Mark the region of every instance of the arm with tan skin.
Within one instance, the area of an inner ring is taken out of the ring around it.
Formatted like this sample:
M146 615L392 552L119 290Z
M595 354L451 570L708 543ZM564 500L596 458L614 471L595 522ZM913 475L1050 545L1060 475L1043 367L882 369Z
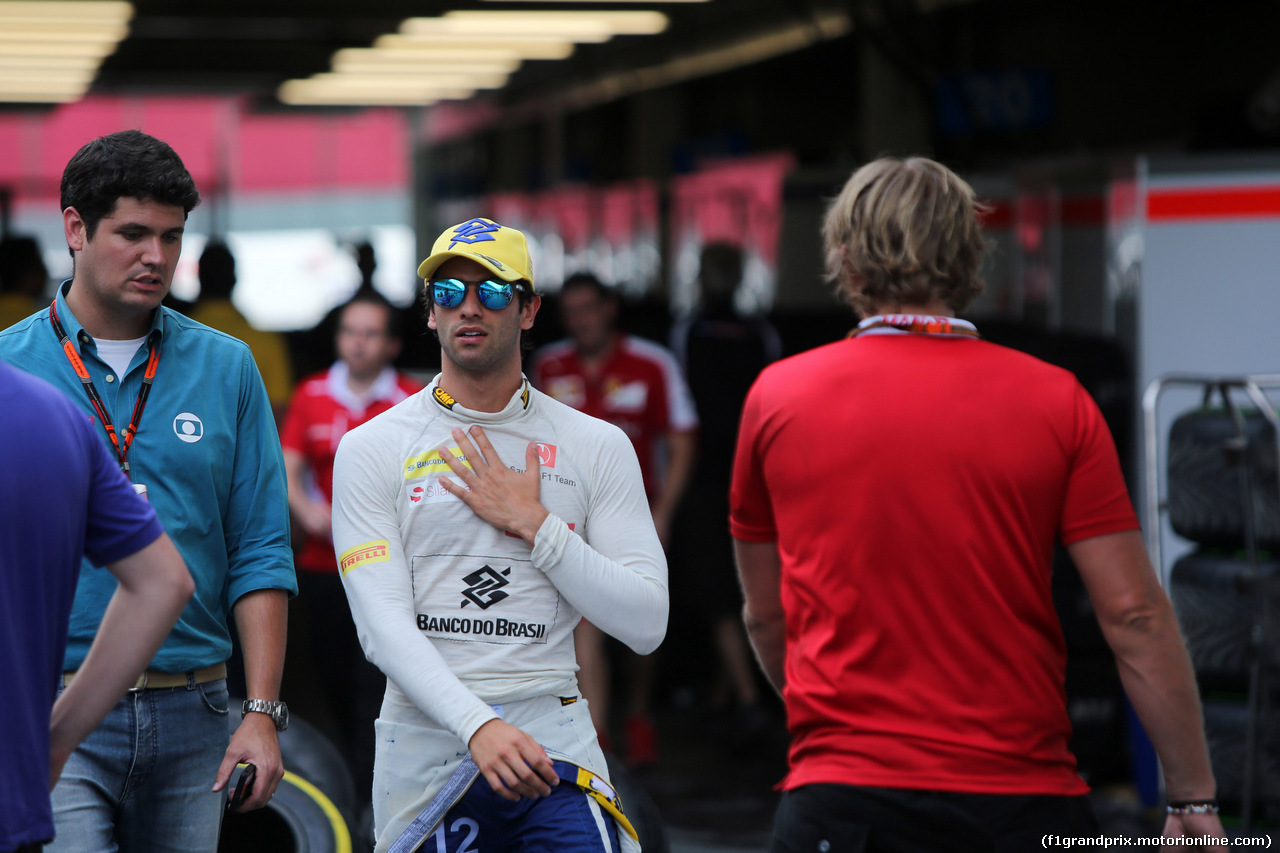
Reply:
M51 763L50 786L56 785L64 764L79 743L93 731L153 658L194 592L194 584L183 560L170 538L164 534L141 550L107 566L119 584L108 605L90 650L75 677L53 706L50 729Z
M306 486L306 474L308 467L305 457L297 451L285 448L283 452L287 482L289 507L294 516L308 535L318 539L328 539L331 535L331 508L327 504L314 500L308 493Z
M278 701L285 653L288 597L297 589L288 537L289 529L287 480L280 442L271 419L268 401L251 354L242 350L240 403L237 411L232 480L234 485L222 510L224 535L227 551L226 594L231 603L228 624L233 616L243 655L246 699ZM213 791L224 790L237 763L249 762L257 768L257 780L241 811L261 808L269 801L285 772L273 720L265 713L246 714L234 734L214 777Z
M1197 801L1215 798L1216 789L1203 732L1202 714L1194 673L1170 602L1151 565L1141 535L1136 530L1089 538L1067 547L1081 575L1105 637L1116 658L1123 685L1161 761L1169 801ZM1169 815L1163 832L1168 837L1212 835L1223 838L1223 828L1216 815Z
M500 719L493 719L482 725L467 743L472 758L494 791L501 797L510 801L516 801L523 797L534 798L549 795L552 786L559 784L559 779L550 760L542 746L524 731Z
M249 697L273 701L278 700L285 653L288 593L278 589L259 589L244 595L232 606L243 652L246 686ZM278 737L273 720L267 714L252 712L246 715L233 736L217 774L213 790L218 791L225 787L238 763L253 763L257 768L257 780L250 795L238 810L247 811L266 806L284 775Z
M664 467L661 490L652 506L652 514L656 530L664 547L669 546L672 521L677 508L692 475L696 457L697 435L695 430L669 431L665 436L666 448L666 463Z
M744 597L743 619L750 642L762 669L774 689L781 695L785 684L785 659L786 647L785 616L780 597L780 560L775 542L751 542L735 539L734 546L737 566Z

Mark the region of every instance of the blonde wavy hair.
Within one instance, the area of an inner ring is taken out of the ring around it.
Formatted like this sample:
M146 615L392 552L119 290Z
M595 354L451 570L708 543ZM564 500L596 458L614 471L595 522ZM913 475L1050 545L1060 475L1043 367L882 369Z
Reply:
M861 315L941 300L957 314L967 308L984 287L978 271L987 247L977 219L983 209L970 186L946 167L926 158L882 158L860 167L828 207L822 231L827 275L839 294Z

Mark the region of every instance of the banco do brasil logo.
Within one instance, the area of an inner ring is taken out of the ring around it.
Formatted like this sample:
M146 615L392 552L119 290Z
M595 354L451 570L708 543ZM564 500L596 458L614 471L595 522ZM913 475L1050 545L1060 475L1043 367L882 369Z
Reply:
M463 592L464 599L460 606L465 607L470 603L476 604L482 611L497 603L509 597L509 593L502 591L503 587L508 586L510 582L507 578L511 572L510 566L500 573L486 564L480 569L463 577L463 582L469 585Z

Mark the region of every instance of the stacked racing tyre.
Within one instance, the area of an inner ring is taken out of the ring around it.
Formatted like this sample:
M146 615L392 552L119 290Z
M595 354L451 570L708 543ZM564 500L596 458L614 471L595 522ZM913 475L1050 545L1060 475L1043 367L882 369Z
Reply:
M1206 732L1220 800L1225 810L1238 813L1244 806L1244 769L1249 758L1254 761L1253 807L1272 818L1280 815L1280 720L1274 707L1279 687L1276 618L1280 613L1280 576L1280 480L1276 436L1272 421L1261 411L1243 411L1234 416L1226 410L1205 408L1184 414L1171 425L1168 446L1167 498L1169 523L1175 533L1196 544L1196 550L1179 558L1170 570L1169 591L1202 693ZM1251 671L1256 661L1263 668L1254 755L1246 756Z
M1280 476L1278 472L1276 434L1269 420L1260 412L1243 413L1244 446L1232 450L1231 445L1239 437L1240 427L1229 413L1220 409L1201 409L1181 416L1171 425L1168 448L1168 499L1169 521L1175 533L1198 544L1230 549L1246 548L1246 515L1240 478L1247 475L1251 481L1251 504L1247 509L1255 526L1258 548L1280 550Z

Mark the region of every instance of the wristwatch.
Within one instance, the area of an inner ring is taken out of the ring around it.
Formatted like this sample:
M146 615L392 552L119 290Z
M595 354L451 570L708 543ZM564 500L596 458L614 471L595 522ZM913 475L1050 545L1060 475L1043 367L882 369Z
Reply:
M283 732L288 728L289 716L286 703L282 701L272 701L257 699L246 699L242 707L242 720L249 712L256 712L268 715L272 720L277 732Z

